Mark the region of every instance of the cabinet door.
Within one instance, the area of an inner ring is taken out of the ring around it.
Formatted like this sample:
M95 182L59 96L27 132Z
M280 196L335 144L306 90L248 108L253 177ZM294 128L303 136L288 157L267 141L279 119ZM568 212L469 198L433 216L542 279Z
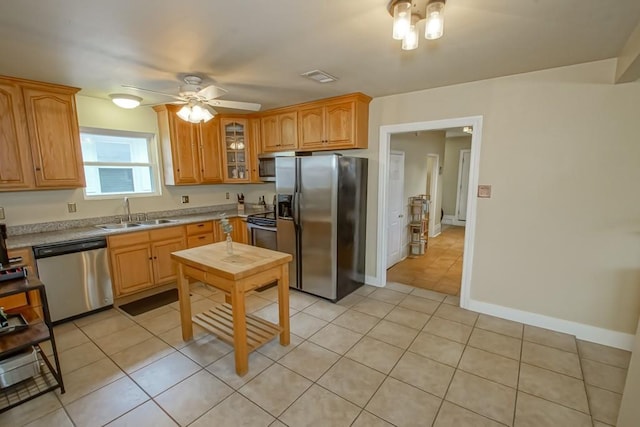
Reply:
M272 152L279 151L280 149L279 133L278 128L278 119L277 115L269 115L271 116L261 117L261 143L263 152Z
M168 111L168 118L171 147L171 154L173 162L174 178L175 184L196 184L200 182L201 178L199 157L200 153L200 146L198 136L198 125L187 122L181 119L171 110ZM170 153L164 153L166 156Z
M117 297L150 288L154 286L151 249L149 244L138 244L134 245L112 249L110 253L112 272L112 277L115 293Z
M235 217L230 220L233 226L232 237L233 241L241 243L248 244L248 232L247 227L246 220L240 217Z
M201 183L220 183L223 181L220 150L220 131L219 120L214 118L208 122L200 124L200 147Z
M151 243L151 250L153 258L153 267L155 282L157 284L162 284L176 280L177 276L176 266L175 262L171 259L171 253L187 248L186 247L185 237L180 237Z
M279 124L280 148L284 150L295 150L298 145L298 133L297 110L292 112L284 113L278 115Z
M261 126L260 119L256 118L249 119L249 133L250 155L250 166L249 174L250 182L255 183L262 183L259 176L258 165L258 157L260 153L261 143L261 137L260 128Z
M36 186L54 188L81 187L85 185L84 174L74 94L70 93L59 93L42 90L34 87L24 86L23 91L35 176Z
M239 182L249 182L249 150L247 134L247 120L236 118L222 118L220 124L222 133L223 163L224 182L238 183Z
M325 141L328 147L335 148L341 147L348 148L354 145L355 129L355 102L345 102L337 104L330 104L326 106L325 119Z
M301 149L311 148L315 148L322 145L325 139L324 124L324 107L318 106L299 110L299 144Z
M14 83L0 81L0 190L11 189L24 189L33 187L33 173L29 143L27 125L24 114L21 89Z

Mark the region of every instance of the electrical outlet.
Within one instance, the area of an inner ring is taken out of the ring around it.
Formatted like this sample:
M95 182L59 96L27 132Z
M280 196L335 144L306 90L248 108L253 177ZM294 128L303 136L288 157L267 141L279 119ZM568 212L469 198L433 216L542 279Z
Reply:
M228 192L226 192L226 198L227 200L230 199L230 193Z
M5 218L5 212L3 207L0 207L0 220L6 219Z
M184 204L189 203L189 196L181 196L181 202Z
M68 204L68 211L69 213L73 213L77 212L76 202L71 202L69 203Z

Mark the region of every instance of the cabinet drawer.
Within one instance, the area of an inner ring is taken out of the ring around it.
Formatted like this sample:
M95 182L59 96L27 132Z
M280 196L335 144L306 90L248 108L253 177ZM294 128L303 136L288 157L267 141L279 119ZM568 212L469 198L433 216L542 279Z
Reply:
M187 247L192 248L209 244L214 243L214 238L213 233L190 236L187 239Z
M134 233L129 233L118 235L108 237L108 244L109 248L112 248L126 246L137 244L143 244L148 243L149 239L149 232L132 232Z
M175 227L171 227L154 230L150 231L150 239L153 241L168 239L179 237L184 237L184 226L177 226Z
M187 234L188 236L204 233L211 233L213 230L213 223L210 221L203 222L191 224L188 224L186 227Z

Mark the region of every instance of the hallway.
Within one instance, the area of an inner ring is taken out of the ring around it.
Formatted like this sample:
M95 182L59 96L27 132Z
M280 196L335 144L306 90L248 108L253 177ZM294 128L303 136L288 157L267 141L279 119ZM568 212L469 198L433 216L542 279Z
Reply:
M462 260L464 245L465 227L443 225L441 234L434 238L429 238L425 255L417 258L407 258L387 270L387 281L400 283L453 295L459 295L461 286Z

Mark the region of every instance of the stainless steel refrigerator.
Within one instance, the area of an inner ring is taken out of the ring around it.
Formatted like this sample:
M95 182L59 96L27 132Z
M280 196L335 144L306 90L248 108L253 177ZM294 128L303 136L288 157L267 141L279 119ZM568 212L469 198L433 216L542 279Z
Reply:
M290 286L335 302L364 284L366 240L367 159L332 154L328 155L285 157L276 157L277 229L277 250L293 254L293 260L290 264Z

